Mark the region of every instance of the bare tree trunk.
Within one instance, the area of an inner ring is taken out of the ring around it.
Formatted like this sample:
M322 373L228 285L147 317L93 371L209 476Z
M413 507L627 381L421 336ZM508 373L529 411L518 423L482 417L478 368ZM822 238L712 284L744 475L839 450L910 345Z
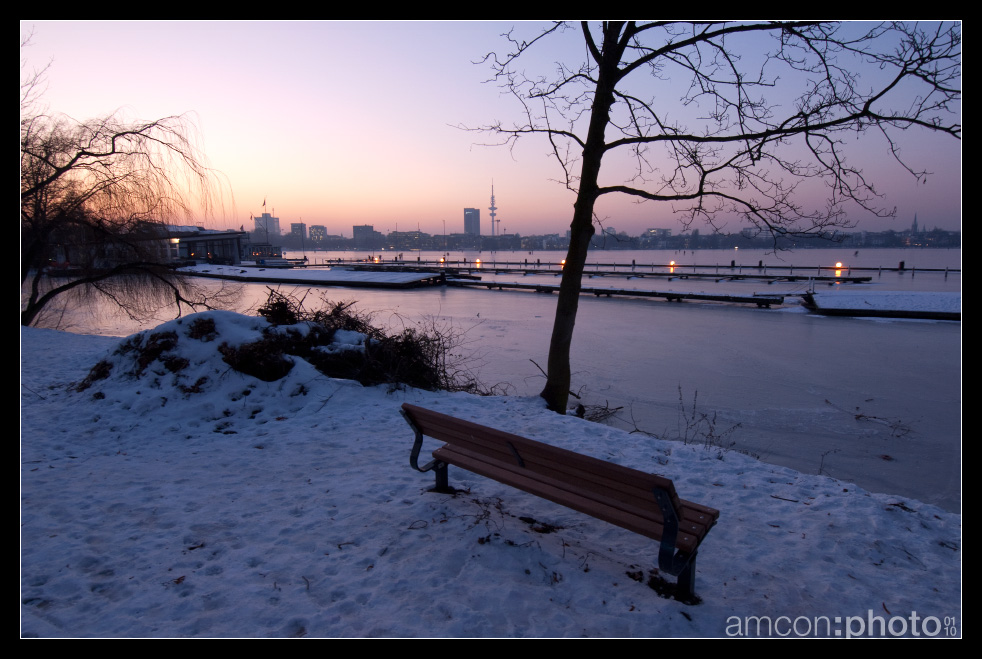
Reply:
M540 396L545 399L550 410L560 413L565 413L569 396L571 379L570 352L581 287L581 279L590 242L594 232L592 221L593 200L582 205L590 207L581 212L579 201L574 214L569 248L563 271L552 332L547 367L547 382ZM575 218L583 214L587 219L585 226Z
M618 41L621 26L612 24L605 28L597 85L587 138L583 151L581 173L571 228L570 243L561 281L547 364L547 382L540 395L546 402L549 409L565 415L569 397L571 378L570 351L586 259L591 239L595 232L593 225L594 206L598 196L600 167L605 150L605 133L614 99L617 66L624 48Z

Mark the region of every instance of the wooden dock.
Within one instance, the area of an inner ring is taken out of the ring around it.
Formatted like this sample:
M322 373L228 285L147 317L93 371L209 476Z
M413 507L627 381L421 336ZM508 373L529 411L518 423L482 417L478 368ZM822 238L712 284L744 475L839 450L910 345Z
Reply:
M668 281L689 279L710 280L716 282L754 280L770 284L779 282L830 281L845 283L860 283L872 281L872 276L843 274L841 269L831 269L831 273L825 274L831 268L795 268L791 266L784 268L769 268L772 272L768 274L768 267L726 266L692 266L650 265L638 266L611 264L588 264L584 270L583 277L613 277L633 279L656 278ZM549 275L558 276L562 274L562 265L557 263L533 263L488 261L478 262L416 262L394 261L390 263L345 264L354 270L387 271L431 271L436 269L456 278L473 277L478 274ZM699 272L700 268L708 271Z
M349 268L301 268L295 269L276 267L205 266L181 270L185 274L200 277L222 279L250 283L262 283L361 288L405 289L429 286L443 285L446 281L446 273L429 269L356 270Z
M657 291L632 289L591 287L583 286L580 294L592 294L598 297L622 296L627 297L660 298L669 301L681 302L685 300L753 304L760 308L766 308L784 303L784 295L756 295L748 296L682 292L676 291ZM448 279L446 284L450 286L484 288L491 290L528 290L540 293L549 293L558 292L560 285L510 283L502 282L488 282Z
M187 275L232 280L241 282L343 287L404 289L425 286L448 286L482 288L490 290L523 290L541 293L552 293L559 291L559 284L529 283L486 281L475 275L430 268L416 268L401 266L380 267L373 265L357 268L348 267L336 268L270 269L253 267L203 265L181 270ZM745 304L766 308L784 303L785 295L737 295L666 291L641 290L628 288L583 286L580 293L602 297L658 298L676 302L687 300Z
M878 300L876 292L870 295L871 299L864 299L862 294L854 295L826 295L811 293L804 293L802 301L803 306L813 313L830 316L889 318L961 321L961 294L923 292L907 294L911 297L906 303L902 300L885 305L882 300ZM919 304L917 296L930 296L930 304Z

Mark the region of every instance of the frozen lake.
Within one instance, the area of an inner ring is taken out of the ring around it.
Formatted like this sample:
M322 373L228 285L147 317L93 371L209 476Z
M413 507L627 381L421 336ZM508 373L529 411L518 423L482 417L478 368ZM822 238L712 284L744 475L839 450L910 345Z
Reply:
M739 450L806 473L822 473L875 491L912 497L957 512L960 508L961 404L961 324L957 322L834 318L808 314L791 299L783 308L765 309L739 305L582 296L572 353L573 387L583 404L621 408L608 422L619 427L702 444L710 437L722 446L707 452L707 459L725 458L726 450ZM545 365L556 297L528 292L492 291L440 287L408 290L319 288L330 300L357 300L358 308L375 313L378 322L395 326L430 319L466 332L463 350L483 383L506 385L510 394L537 395L544 381L535 363ZM671 260L686 264L772 264L816 267L842 261L849 267L894 268L903 260L907 268L960 268L960 250L849 250L805 250L776 257L757 253L592 252L593 263L663 264ZM681 290L799 294L808 284L630 279L584 280L584 285L676 287ZM915 272L853 272L874 277L854 290L899 290L960 291L960 273ZM140 327L99 320L77 326L74 331L125 336ZM466 255L484 260L562 259L559 252ZM259 303L268 292L262 284L243 284L242 311ZM340 255L306 252L312 263Z

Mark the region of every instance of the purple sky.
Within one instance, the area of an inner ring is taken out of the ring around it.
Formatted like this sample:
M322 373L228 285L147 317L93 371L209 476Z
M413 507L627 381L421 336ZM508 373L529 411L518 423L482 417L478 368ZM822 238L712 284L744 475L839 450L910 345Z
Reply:
M353 224L372 224L382 232L417 229L434 234L463 231L463 207L481 208L482 230L487 233L489 197L493 180L501 229L508 233L564 233L571 219L573 195L555 181L561 174L543 137L524 138L514 149L481 146L492 138L458 129L457 125L482 126L499 119L508 124L519 109L515 100L488 83L489 66L472 63L491 50L505 51L508 24L488 22L77 22L21 21L22 38L34 28L30 46L20 53L30 69L50 64L44 100L50 111L84 119L120 110L135 118L149 119L191 112L210 165L227 177L232 199L221 216L208 224L236 229L267 207L287 228L292 221L326 225L329 232L350 236ZM866 139L854 156L885 197L882 205L899 209L894 222L855 215L861 230L907 229L916 213L921 227L961 228L961 143L947 136L910 134L903 145L916 164L935 174L919 186L891 160L882 141ZM645 203L608 195L597 208L606 226L635 235L650 227L681 229L670 205ZM563 37L526 60L529 72L551 74L554 60L582 57L582 40ZM606 183L620 183L614 162L604 171ZM517 29L530 38L540 25L519 22Z

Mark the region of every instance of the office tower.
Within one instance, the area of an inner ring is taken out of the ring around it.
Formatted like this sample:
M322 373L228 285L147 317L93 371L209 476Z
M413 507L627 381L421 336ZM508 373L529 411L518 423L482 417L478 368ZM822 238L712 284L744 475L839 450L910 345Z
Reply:
M480 210L475 208L464 208L464 233L470 235L480 235Z

